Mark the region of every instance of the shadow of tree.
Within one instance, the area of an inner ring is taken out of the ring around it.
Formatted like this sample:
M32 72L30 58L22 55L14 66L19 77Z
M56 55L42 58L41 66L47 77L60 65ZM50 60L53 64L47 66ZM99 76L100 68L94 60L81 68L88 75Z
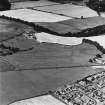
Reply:
M0 56L4 56L11 55L15 53L20 52L29 51L33 49L33 47L26 49L21 49L17 47L9 46L3 45L5 44L0 44Z

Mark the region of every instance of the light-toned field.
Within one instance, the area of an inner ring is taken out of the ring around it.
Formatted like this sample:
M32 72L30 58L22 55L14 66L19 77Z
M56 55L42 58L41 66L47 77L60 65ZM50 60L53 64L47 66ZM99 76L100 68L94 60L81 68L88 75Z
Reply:
M31 98L27 100L24 100L20 102L21 101L14 103L10 104L12 105L26 105L24 104L33 105L66 105L59 100L50 95L43 95L45 96L34 97L36 98ZM69 104L69 105L73 105L71 104L73 103Z
M52 5L56 5L60 3L57 3L49 1L44 0L36 1L30 1L26 0L28 1L22 1L24 2L19 1L21 2L16 2L12 3L11 8L12 9L18 9L23 8L27 8L32 7L30 8L34 7L47 6L47 5L51 6Z
M62 16L55 14L48 13L34 10L28 9L20 9L16 10L11 10L0 12L1 17L3 14L5 16L14 18L22 20L29 22L56 22L65 20L70 19L71 19L71 18L63 16Z
M52 13L64 15L70 17L81 18L82 15L84 18L89 17L98 16L96 12L93 10L85 6L79 6L71 4L61 4L63 5L59 4L61 5L46 6L42 7L35 7L34 9L43 11Z

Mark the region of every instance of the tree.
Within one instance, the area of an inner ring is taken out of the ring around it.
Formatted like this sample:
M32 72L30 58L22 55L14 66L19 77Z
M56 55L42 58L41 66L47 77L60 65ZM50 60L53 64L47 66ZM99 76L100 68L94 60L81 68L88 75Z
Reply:
M98 12L104 12L105 10L105 0L89 0L89 2L87 4L90 8Z
M0 0L0 11L9 10L11 6L11 5L8 0Z

